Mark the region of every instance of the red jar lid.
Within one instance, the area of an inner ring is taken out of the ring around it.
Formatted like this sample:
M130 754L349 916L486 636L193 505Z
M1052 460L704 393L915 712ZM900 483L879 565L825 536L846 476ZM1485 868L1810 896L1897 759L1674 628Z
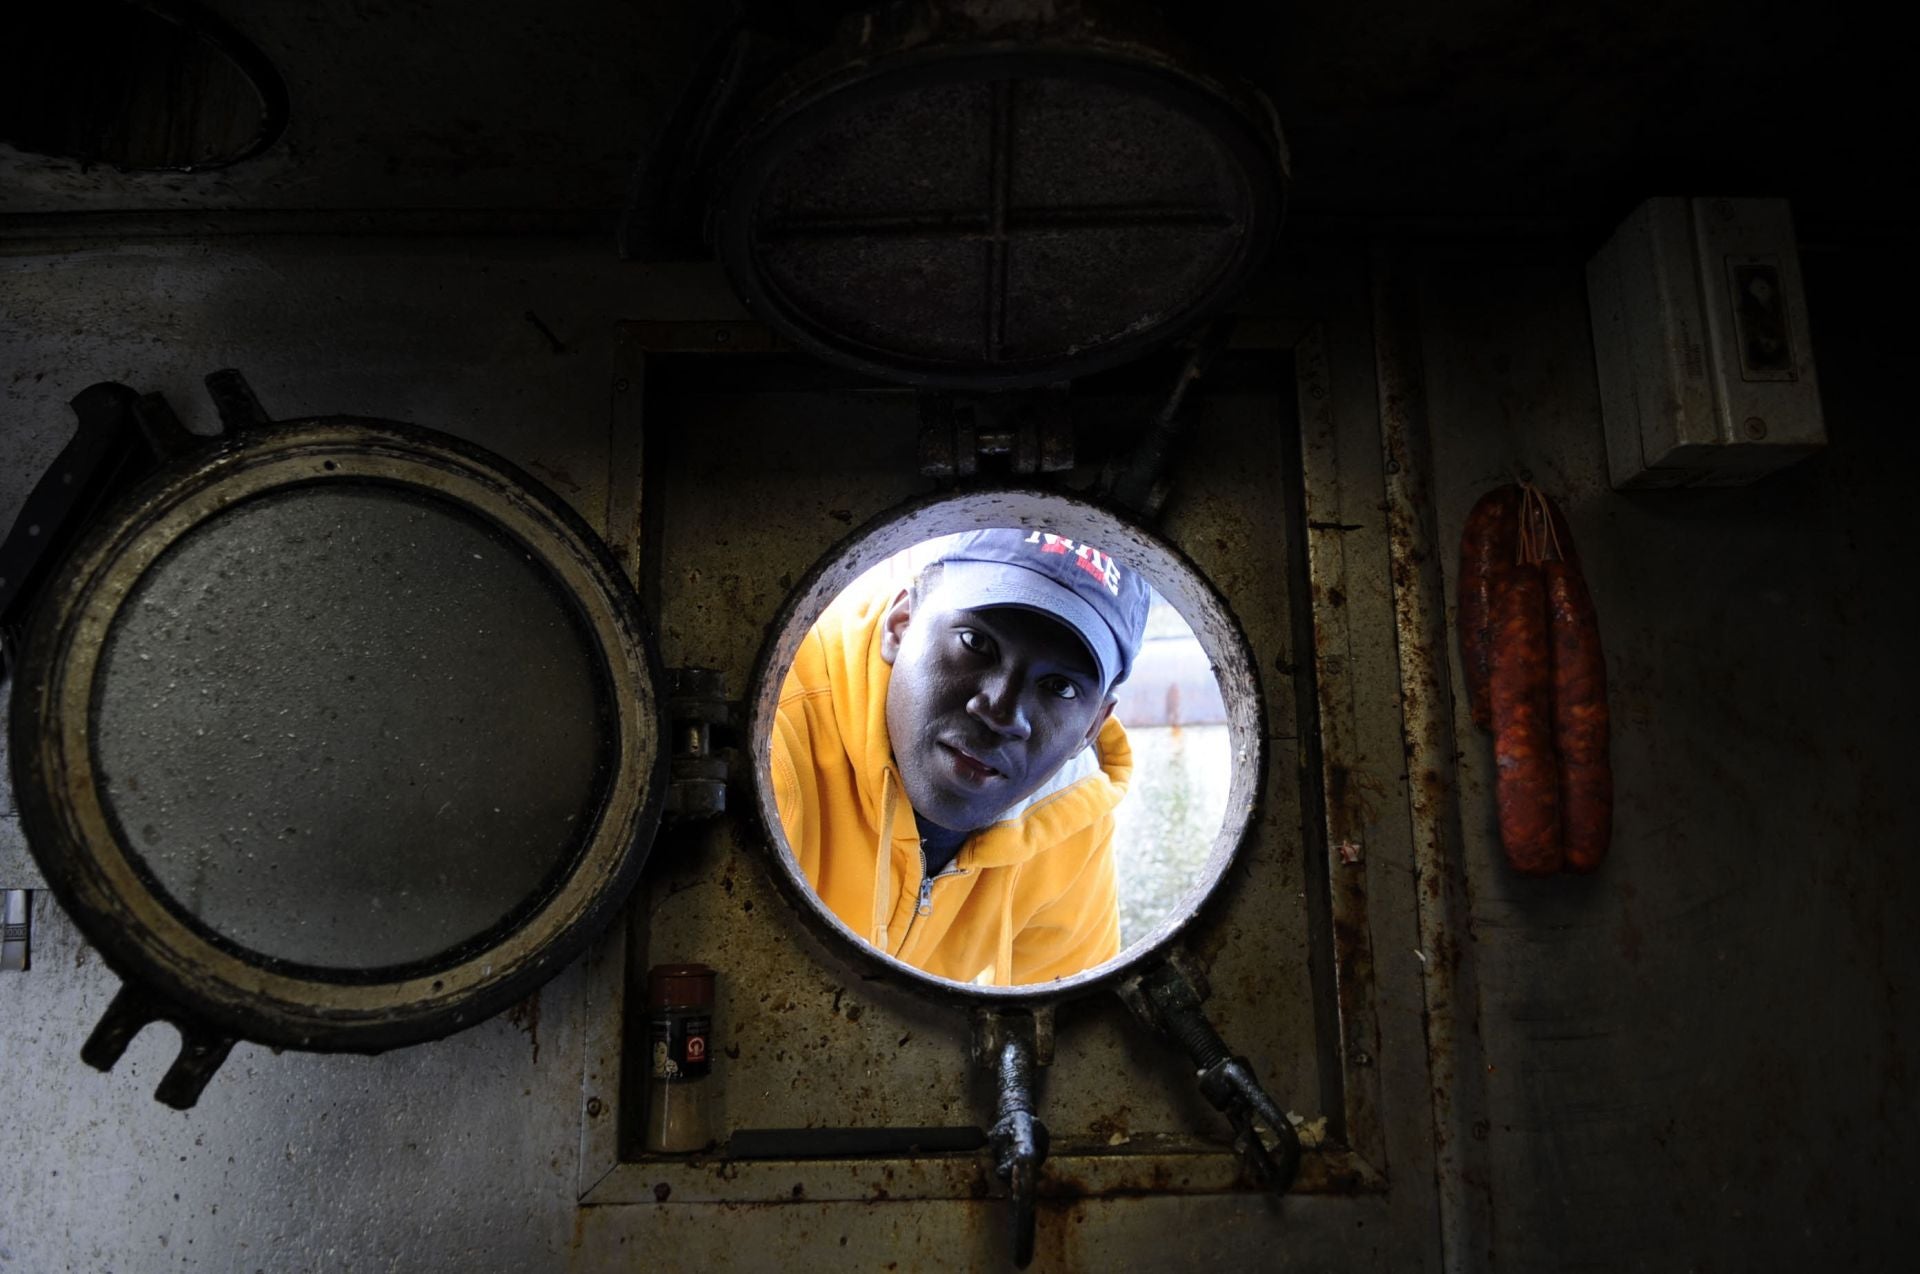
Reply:
M648 971L648 1007L680 1006L710 1007L713 1003L715 971L702 963L656 965Z

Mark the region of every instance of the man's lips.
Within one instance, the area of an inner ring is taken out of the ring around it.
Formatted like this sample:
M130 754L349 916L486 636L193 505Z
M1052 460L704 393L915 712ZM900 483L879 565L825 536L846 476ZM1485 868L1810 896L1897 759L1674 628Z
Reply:
M962 778L972 783L984 783L990 779L1002 776L1003 772L966 749L941 741L940 746L946 751L955 772Z

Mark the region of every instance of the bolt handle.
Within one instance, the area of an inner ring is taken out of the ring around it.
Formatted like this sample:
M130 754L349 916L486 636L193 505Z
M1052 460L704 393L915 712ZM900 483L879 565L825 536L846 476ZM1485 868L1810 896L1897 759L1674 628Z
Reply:
M1007 1183L1009 1195L1009 1237L1014 1267L1025 1269L1032 1260L1035 1245L1036 1199L1039 1172L1051 1145L1047 1126L1034 1114L1038 1043L1034 1018L1025 1012L994 1015L981 1032L987 1047L975 1056L990 1071L996 1093L996 1120L987 1136L997 1177Z
M1302 1151L1297 1133L1279 1104L1265 1091L1247 1060L1234 1054L1202 1011L1204 985L1197 975L1189 977L1177 955L1120 984L1119 996L1144 1023L1176 1044L1194 1065L1201 1094L1226 1116L1235 1133L1233 1146L1257 1184L1277 1194L1287 1193L1297 1175Z

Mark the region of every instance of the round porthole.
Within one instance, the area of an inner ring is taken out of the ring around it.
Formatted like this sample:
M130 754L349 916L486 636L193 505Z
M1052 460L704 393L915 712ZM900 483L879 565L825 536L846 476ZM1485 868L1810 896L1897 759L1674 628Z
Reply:
M272 62L224 21L188 0L64 0L57 4L14 4L0 20L0 139L23 151L131 171L194 171L221 168L255 156L274 144L286 129L289 112L287 87Z
M1057 493L999 490L937 497L896 510L849 537L790 596L758 669L748 725L758 812L773 850L776 877L801 911L867 965L951 996L1004 1003L1057 998L1103 984L1167 947L1224 881L1258 800L1263 754L1259 685L1243 635L1221 598L1175 547L1109 509Z
M156 475L84 537L40 602L18 675L11 726L15 781L28 840L60 902L129 985L186 1029L306 1049L375 1051L445 1035L519 999L574 956L636 878L660 812L662 755L655 660L631 588L600 542L565 504L500 459L443 435L389 423L335 418L253 427Z

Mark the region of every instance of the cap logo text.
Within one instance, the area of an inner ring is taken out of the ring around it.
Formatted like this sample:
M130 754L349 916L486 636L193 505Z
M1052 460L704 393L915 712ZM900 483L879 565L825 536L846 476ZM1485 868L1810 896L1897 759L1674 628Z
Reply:
M1025 543L1039 545L1043 554L1072 554L1080 568L1102 584L1110 594L1118 597L1122 574L1117 563L1110 555L1083 543L1077 545L1069 538L1045 532L1035 531L1028 536Z

